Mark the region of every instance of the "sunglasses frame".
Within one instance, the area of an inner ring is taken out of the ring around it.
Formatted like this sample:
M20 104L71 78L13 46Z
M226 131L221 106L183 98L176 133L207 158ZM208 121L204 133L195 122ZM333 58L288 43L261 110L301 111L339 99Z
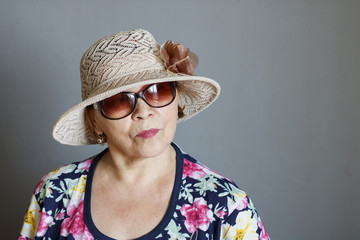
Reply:
M113 118L106 116L106 115L103 110L102 105L102 103L107 99L105 99L94 104L95 109L98 109L102 116L110 120L117 120L122 119L132 114L136 107L138 98L140 98L149 106L155 108L160 108L165 107L169 105L173 102L176 97L176 83L174 82L162 82L158 83L155 83L148 86L145 89L138 93L130 92L121 92L117 94L124 94L131 95L135 98L134 105L131 111L126 115L122 117L118 118ZM164 105L158 106L154 106L149 103L146 99L144 95L144 92L151 87L155 85L161 84L163 83L170 83L170 85L173 96L172 100L168 103Z

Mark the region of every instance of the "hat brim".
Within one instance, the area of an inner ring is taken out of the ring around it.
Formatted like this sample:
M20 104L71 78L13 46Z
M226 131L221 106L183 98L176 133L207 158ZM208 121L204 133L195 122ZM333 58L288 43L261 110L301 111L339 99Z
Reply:
M86 99L68 110L60 116L53 126L52 132L54 139L63 144L77 146L82 145L97 144L97 141L92 136L87 125L84 111L86 107L114 95L118 93L134 87L152 84L160 82L170 82L175 81L180 91L179 105L182 107L185 106L184 112L184 116L178 119L179 122L190 118L206 108L217 99L220 92L220 87L218 83L210 78L198 76L192 76L180 74L171 74L167 71L162 71L150 74L148 73L140 77L128 76L129 82L127 85L122 77L122 86L116 86L116 84L112 84L95 91ZM116 80L112 79L112 83L116 82Z

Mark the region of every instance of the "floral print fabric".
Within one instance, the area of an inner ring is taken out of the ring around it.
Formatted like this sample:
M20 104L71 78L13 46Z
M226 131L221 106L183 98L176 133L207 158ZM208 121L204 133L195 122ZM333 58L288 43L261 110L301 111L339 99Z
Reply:
M153 231L138 239L175 239L179 240L196 239L238 239L251 240L255 239L268 240L269 237L253 204L245 192L241 190L230 180L218 174L201 164L178 148L175 144L171 144L177 152L177 170L173 193L166 215L158 226ZM36 187L29 207L25 217L19 240L38 239L53 240L57 239L92 240L113 239L101 233L92 222L90 211L91 187L93 173L100 158L107 150L95 157L62 167L46 175L41 179Z

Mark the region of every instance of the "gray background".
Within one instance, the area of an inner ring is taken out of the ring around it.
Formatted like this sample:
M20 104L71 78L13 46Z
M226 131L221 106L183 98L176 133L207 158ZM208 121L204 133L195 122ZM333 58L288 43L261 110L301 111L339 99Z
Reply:
M222 85L222 94L213 106L191 120L179 124L175 140L186 151L205 164L232 179L251 196L272 239L360 239L359 227L360 177L360 126L359 96L360 82L360 0L235 0L161 1L18 1L10 0L0 2L1 136L1 216L0 221L1 239L15 239L21 227L23 216L36 183L44 174L64 164L83 159L100 151L99 147L76 147L64 146L54 141L50 133L52 125L60 114L80 101L79 61L82 54L91 44L100 38L115 32L141 27L152 32L160 44L169 39L183 43L197 53L201 60L195 74L211 77Z

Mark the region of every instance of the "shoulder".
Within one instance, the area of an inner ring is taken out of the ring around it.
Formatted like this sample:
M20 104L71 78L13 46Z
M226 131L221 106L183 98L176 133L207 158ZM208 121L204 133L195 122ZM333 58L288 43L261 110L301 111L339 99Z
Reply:
M47 198L55 199L61 195L65 193L68 197L78 190L81 190L85 188L85 184L89 169L95 158L92 157L85 160L68 164L50 172L43 176L40 180L36 186L34 191L34 195L36 199L40 204Z
M177 209L181 212L178 216L182 215L186 219L184 223L197 219L201 219L203 228L209 227L210 223L218 222L212 226L219 227L221 239L269 239L261 220L251 200L248 196L246 192L239 188L233 181L214 171L209 168L182 151L177 152L182 157L183 173Z
M182 186L183 188L181 194L184 195L191 191L194 198L204 199L208 205L214 206L214 211L220 218L224 215L230 215L235 209L242 210L251 207L251 201L248 197L246 192L239 188L232 180L213 170L195 159L188 154L181 150L183 161Z
M40 182L46 182L59 180L63 180L69 178L73 179L77 178L82 175L87 173L94 159L93 157L85 160L65 165L59 168L48 173L41 178Z

